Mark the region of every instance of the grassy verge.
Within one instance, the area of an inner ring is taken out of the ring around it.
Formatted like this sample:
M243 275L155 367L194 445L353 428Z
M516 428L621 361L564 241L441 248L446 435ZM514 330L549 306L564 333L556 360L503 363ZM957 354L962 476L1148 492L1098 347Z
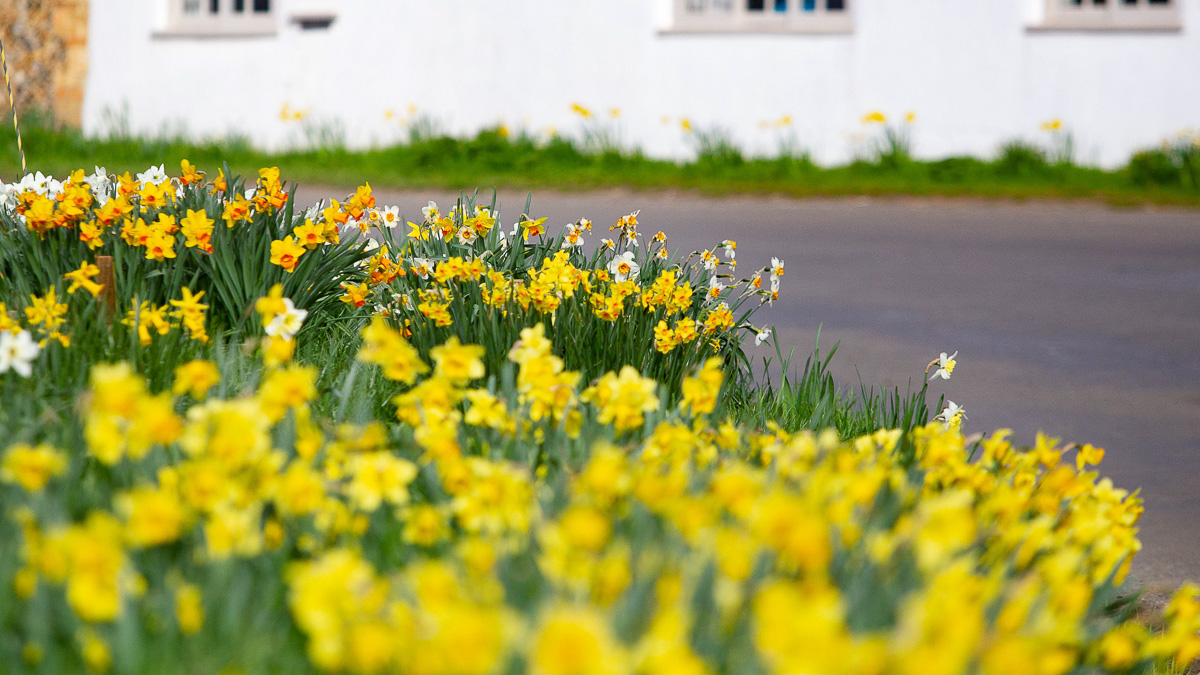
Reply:
M936 161L915 161L902 153L830 168L817 167L807 157L745 158L736 148L724 147L684 164L648 158L637 152L585 152L580 144L563 137L544 141L488 129L467 140L442 136L378 149L351 151L334 142L315 149L268 153L254 149L244 138L194 144L181 138L137 138L119 134L96 140L69 129L58 130L26 120L23 136L30 169L61 176L76 168L100 165L111 171L140 170L167 157L185 157L198 165L211 167L226 162L237 172L251 174L261 166L277 166L296 181L321 184L356 184L366 179L374 186L407 189L458 189L477 186L580 190L619 188L642 190L688 190L713 195L783 195L795 197L866 195L905 195L1021 199L1085 199L1117 206L1160 205L1200 207L1200 190L1190 183L1187 167L1174 167L1166 152L1139 153L1123 170L1109 171L1051 160L1044 151L1028 145L1010 144L995 161L958 156ZM0 177L16 178L20 165L11 128L0 131Z

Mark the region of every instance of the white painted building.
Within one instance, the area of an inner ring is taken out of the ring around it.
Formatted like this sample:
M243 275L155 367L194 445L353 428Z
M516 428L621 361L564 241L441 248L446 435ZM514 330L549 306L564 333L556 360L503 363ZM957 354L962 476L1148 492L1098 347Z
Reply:
M1131 153L1200 124L1200 0L93 0L89 22L88 71L82 124L87 132L103 132L115 110L136 133L184 130L195 137L242 133L261 146L279 147L304 141L304 128L340 125L350 146L400 140L411 106L452 133L465 134L499 124L536 133L580 134L582 119L570 110L574 102L593 109L627 141L654 156L687 156L690 146L678 122L685 117L697 128L724 127L750 153L773 153L787 134L824 163L843 162L860 150L864 135L879 132L862 124L863 115L878 110L896 120L913 111L914 149L917 156L993 155L1002 142L1020 138L1045 143L1039 124L1058 117L1074 136L1078 160L1110 166L1124 163ZM794 123L784 131L762 126L786 116Z

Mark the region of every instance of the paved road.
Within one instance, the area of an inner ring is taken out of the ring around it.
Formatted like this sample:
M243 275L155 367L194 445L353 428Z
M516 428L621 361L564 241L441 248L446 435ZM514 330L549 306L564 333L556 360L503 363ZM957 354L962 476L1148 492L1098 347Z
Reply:
M1135 579L1154 584L1175 584L1187 578L1200 579L1200 383L1200 212L1115 210L1094 205L887 199L791 200L606 193L576 195L536 193L531 211L559 225L585 215L605 227L626 212L641 208L642 232L666 231L671 245L687 251L733 237L744 269L767 263L773 254L788 261L781 301L763 311L759 320L774 324L783 345L810 350L822 323L821 344L841 343L832 368L841 382L856 383L855 365L868 383L906 386L939 351L960 351L954 379L933 389L966 407L969 430L1015 429L1017 440L1030 443L1038 429L1067 440L1093 443L1108 449L1101 469L1123 488L1141 487L1147 503L1141 533L1145 548L1135 567ZM406 216L417 213L428 197L450 205L451 194L377 193L383 203L399 205ZM526 201L523 194L501 194L502 221L511 224ZM310 188L298 195L302 203L347 191Z

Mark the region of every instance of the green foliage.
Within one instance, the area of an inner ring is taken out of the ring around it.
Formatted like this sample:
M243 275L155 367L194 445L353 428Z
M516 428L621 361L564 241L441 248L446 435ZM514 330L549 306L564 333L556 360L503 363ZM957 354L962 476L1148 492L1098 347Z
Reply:
M1192 180L1177 186L1144 186L1134 182L1127 171L1109 171L1070 164L1053 165L1045 149L1025 142L1007 143L997 160L981 162L977 171L956 158L948 165L918 160L885 163L873 158L862 166L815 167L793 140L781 139L779 158L748 157L735 147L712 153L708 160L685 163L648 159L635 149L593 152L579 140L560 135L536 139L525 134L498 135L497 129L481 131L478 138L453 138L427 116L412 122L402 141L378 148L350 151L342 147L295 148L274 154L255 150L244 136L190 142L168 135L90 139L71 129L56 129L23 119L24 148L33 167L59 176L82 166L101 165L113 170L139 170L163 157L184 157L201 166L219 166L226 162L236 171L249 174L263 166L276 166L295 179L323 184L356 184L366 179L374 185L413 189L461 189L472 186L568 189L623 187L638 189L690 189L712 194L779 194L795 196L924 194L1002 197L1090 198L1122 205L1145 203L1200 205L1200 161L1192 158ZM20 166L11 127L0 126L0 176L14 181Z
M775 385L768 379L764 386L736 389L730 392L739 421L751 426L763 426L772 421L786 431L836 429L843 439L871 433L878 429L901 429L906 432L927 422L930 416L926 400L927 386L914 393L911 389L903 394L896 388L892 390L869 388L860 380L857 389L838 386L829 370L829 365L838 348L837 343L823 356L818 343L801 368L793 367L794 349L784 356L778 342L774 341L776 356L764 360L763 369L766 373L772 372L772 365L778 362L779 384ZM943 401L940 397L934 409L941 409Z
M704 128L689 128L686 137L689 145L696 155L697 168L702 170L717 167L738 167L745 163L745 159L732 134L727 128L716 126Z
M1022 141L1014 141L1003 145L999 157L996 162L996 169L999 174L1008 176L1021 177L1047 176L1050 172L1050 163L1044 150L1038 146Z
M1130 160L1126 168L1131 181L1138 185L1145 186L1158 186L1177 187L1183 182L1183 172L1174 159L1168 152L1156 149L1138 152Z

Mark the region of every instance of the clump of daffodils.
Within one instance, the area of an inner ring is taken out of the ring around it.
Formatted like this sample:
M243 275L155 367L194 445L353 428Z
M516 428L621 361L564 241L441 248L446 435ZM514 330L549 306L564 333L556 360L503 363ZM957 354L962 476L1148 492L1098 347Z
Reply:
M484 674L523 668L546 674L758 671L777 673L1147 672L1200 657L1200 589L1188 584L1175 593L1156 630L1129 618L1118 590L1138 550L1142 500L1096 473L1105 450L1038 435L1033 447L1016 447L1006 431L963 437L964 408L951 402L927 425L842 439L834 431L791 433L773 422L741 427L726 416L722 391L735 376L742 336L765 342L772 331L748 323L753 308L777 300L785 264L777 259L739 280L735 240L673 260L663 233L645 236L637 211L620 218L595 252L583 248L593 223L580 218L556 235L545 219L522 214L509 229L495 208L464 200L446 210L431 202L405 233L397 209L377 204L369 185L284 221L289 195L276 169L263 169L251 186L223 174L210 178L185 160L176 178L157 166L135 176L77 172L62 183L38 174L0 191L0 235L29 246L73 245L47 287L0 294L0 386L24 396L35 370L87 345L88 320L124 337L139 363L93 363L79 378L87 389L65 416L0 443L0 566L1 663L97 672L154 670L181 662L200 672L240 669L270 649L272 667L290 672ZM331 317L362 328L351 373L324 373L296 356L297 345ZM227 371L198 350L231 334L244 343L253 374ZM113 252L145 275L137 297L113 297L131 285L102 278L98 255ZM951 379L958 352L933 360L928 381ZM183 355L167 369L140 357L180 349ZM369 404L357 405L361 372L370 373Z
M388 417L335 424L318 416L316 369L284 361L268 369L258 386L222 397L215 365L202 359L181 365L168 392L156 393L126 365L97 366L83 409L83 454L19 442L0 453L0 508L21 527L8 559L18 603L49 593L90 631L79 644L78 660L107 668L132 657L109 646L109 627L152 607L166 608L155 634L206 645L208 622L233 600L264 608L262 630L299 631L305 659L321 672L495 673L516 658L546 673L649 671L667 667L716 672L727 659L753 659L769 672L969 672L980 663L992 672L1018 672L1033 660L1060 674L1076 669L1137 670L1199 654L1200 599L1189 585L1171 601L1160 633L1106 611L1136 552L1141 500L1089 471L1104 450L1083 445L1070 465L1057 440L1040 435L1034 448L1014 447L1005 431L969 443L954 425L934 423L905 434L887 430L843 441L834 434L737 427L718 415L723 361L714 356L676 382L659 382L627 367L586 383L558 357L542 323L525 329L507 351L508 377L486 372L483 347L452 338L435 349L428 364L397 328L379 316L364 329L360 359L400 387ZM63 477L94 462L129 476L82 514L29 508L34 500L62 500L70 489ZM274 290L260 304L262 319L280 341L298 339L293 308ZM221 587L220 567L239 560L273 582ZM688 637L713 629L729 637L707 648ZM662 396L677 389L679 406L666 408Z
M62 181L36 174L0 189L0 235L5 246L45 259L42 249L71 251L59 262L59 282L0 300L0 329L28 330L43 349L52 342L69 349L72 336L89 330L95 308L105 308L106 326L118 320L142 346L177 351L188 338L206 345L211 335L247 332L247 306L264 288L286 287L292 305L283 307L282 291L270 292L272 307L256 306L268 339L264 344L277 364L291 358L291 338L312 311L312 322L327 325L347 311L358 317L386 316L428 361L432 350L453 335L487 348L485 365L495 371L521 329L540 323L555 342L593 345L593 350L570 349L559 355L571 369L590 379L631 364L651 377L675 377L714 356L740 364L743 338L764 342L770 332L749 322L756 307L778 300L784 263L779 259L739 279L736 241L728 239L679 259L669 253L665 233L646 234L637 210L618 219L598 251L583 245L594 224L584 217L556 229L546 219L520 213L510 229L502 225L499 207L464 198L447 209L432 202L402 231L399 209L379 203L369 183L349 194L299 211L289 206L292 196L277 167L265 167L249 178L206 173L184 159L176 176L157 165L135 175L77 171ZM101 257L115 260L114 277L101 278Z

